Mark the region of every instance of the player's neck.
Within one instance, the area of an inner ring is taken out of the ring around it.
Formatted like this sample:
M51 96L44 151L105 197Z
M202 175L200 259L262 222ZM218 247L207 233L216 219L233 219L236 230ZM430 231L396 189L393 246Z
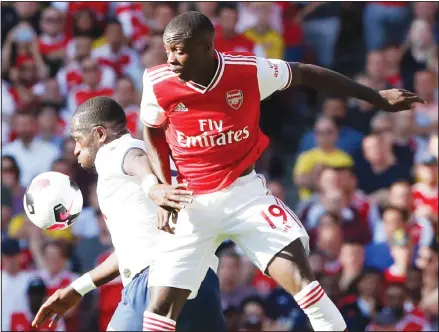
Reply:
M213 78L216 72L218 65L218 61L215 57L212 62L206 65L203 69L198 72L200 72L200 76L193 79L191 81L206 87L209 85Z
M120 130L116 130L112 132L110 132L108 133L108 137L106 141L105 140L105 144L107 144L117 139L118 139L124 135L129 133L127 129L125 128L124 128Z

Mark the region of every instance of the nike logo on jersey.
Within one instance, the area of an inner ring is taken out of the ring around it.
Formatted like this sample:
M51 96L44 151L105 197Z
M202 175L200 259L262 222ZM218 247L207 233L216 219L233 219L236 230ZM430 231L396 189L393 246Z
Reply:
M188 111L188 109L183 103L179 103L174 109L175 112L184 112Z

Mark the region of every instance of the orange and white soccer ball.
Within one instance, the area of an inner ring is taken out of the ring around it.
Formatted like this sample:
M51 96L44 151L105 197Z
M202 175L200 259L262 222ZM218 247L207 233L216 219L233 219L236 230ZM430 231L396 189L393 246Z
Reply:
M81 192L76 183L67 175L57 172L46 172L40 174L33 179L31 183L27 188L23 198L24 209L31 222L40 228L48 230L59 230L64 229L72 225L76 220L82 210L83 204L83 197Z

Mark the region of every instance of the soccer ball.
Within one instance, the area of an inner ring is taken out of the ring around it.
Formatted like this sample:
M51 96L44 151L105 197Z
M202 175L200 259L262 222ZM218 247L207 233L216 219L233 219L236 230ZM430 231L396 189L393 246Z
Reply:
M35 177L27 188L23 198L24 209L31 222L42 229L51 230L59 230L64 229L72 225L78 217L83 208L83 197L81 191L73 180L69 176L56 172L45 172Z

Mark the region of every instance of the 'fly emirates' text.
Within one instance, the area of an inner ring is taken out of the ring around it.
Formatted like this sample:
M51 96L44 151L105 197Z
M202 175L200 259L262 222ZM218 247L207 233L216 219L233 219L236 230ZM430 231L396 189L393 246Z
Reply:
M200 130L202 134L195 136L187 136L183 133L179 131L176 131L177 135L177 142L183 147L207 147L220 146L240 141L248 138L250 134L247 126L242 129L236 130L230 130L226 132L222 132L223 128L223 120L217 121L208 119L204 120L199 120ZM208 135L207 131L211 132L215 130L218 131L218 134Z

